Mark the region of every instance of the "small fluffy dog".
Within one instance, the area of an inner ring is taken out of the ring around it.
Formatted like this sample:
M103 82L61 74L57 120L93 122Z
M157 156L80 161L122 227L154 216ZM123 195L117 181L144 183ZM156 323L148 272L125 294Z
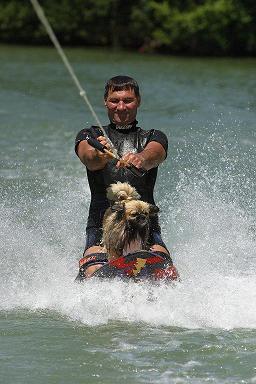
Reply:
M107 197L110 202L110 206L106 211L103 220L103 234L102 243L108 254L110 260L139 250L146 249L149 233L149 228L150 216L155 214L159 211L158 207L140 200L140 196L134 187L127 183L118 182L114 184L111 184L107 191Z

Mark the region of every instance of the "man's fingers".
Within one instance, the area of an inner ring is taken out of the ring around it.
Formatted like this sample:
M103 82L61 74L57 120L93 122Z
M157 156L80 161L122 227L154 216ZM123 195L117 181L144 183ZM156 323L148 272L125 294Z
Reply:
M110 145L107 140L104 136L101 136L97 137L97 140L109 150L111 148Z
M123 167L129 167L130 164L132 164L136 167L139 168L143 168L143 158L141 155L132 153L127 153L129 154L126 154L118 161L116 165L118 168Z
M122 168L127 166L127 162L126 162L122 159L121 159L117 162L116 167L118 168Z
M122 159L129 164L132 164L138 168L144 167L143 166L143 157L139 154L129 153L125 155L124 155Z

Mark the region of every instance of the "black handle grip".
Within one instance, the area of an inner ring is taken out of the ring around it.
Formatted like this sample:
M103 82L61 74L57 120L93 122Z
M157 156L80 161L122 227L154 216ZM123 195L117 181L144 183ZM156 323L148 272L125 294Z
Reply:
M94 148L104 153L104 150L107 148L99 142L99 141L92 137L88 135L87 134L86 139L87 141L89 145L90 145Z

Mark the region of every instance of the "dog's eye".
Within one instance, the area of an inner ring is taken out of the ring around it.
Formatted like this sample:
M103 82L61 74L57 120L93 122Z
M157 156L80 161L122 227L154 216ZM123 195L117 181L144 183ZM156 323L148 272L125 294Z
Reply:
M137 212L131 212L130 215L132 217L136 217L137 216Z

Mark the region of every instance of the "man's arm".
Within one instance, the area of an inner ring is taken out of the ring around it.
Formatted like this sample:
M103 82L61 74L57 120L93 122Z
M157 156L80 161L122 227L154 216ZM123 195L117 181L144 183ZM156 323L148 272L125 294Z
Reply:
M165 160L166 156L166 152L163 146L159 143L155 141L150 141L146 146L142 152L138 153L128 153L122 157L122 159L134 165L138 168L143 168L146 170L156 167ZM119 163L116 163L118 167L123 166Z
M111 158L110 156L99 151L94 148L91 145L90 146L86 140L81 140L77 147L77 154L83 164L91 171L95 171L103 169L107 163ZM109 150L109 146L110 147L108 143L105 138L106 137L100 136L96 139Z

